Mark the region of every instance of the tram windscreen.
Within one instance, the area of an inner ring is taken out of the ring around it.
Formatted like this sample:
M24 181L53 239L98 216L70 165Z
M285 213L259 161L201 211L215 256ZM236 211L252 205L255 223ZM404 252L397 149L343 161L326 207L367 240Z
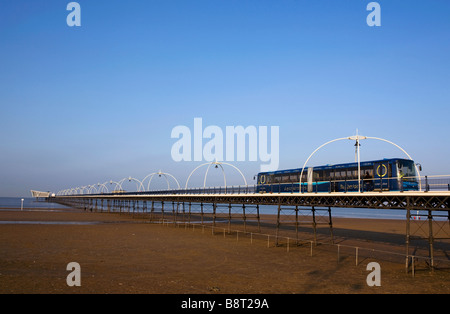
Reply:
M398 174L397 174L399 178L408 178L415 177L416 175L416 173L414 163L413 161L408 161L404 160L406 161L398 161Z

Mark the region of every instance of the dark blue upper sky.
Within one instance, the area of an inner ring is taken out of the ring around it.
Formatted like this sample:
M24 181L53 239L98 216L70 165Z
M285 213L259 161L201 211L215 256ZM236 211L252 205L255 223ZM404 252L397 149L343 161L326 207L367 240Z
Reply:
M147 174L160 170L171 173L184 182L189 174L200 162L174 162L171 157L171 147L177 141L169 136L176 125L185 125L192 129L194 117L202 117L204 127L215 124L225 131L225 126L280 126L280 169L300 167L315 148L331 139L353 135L358 128L360 134L388 139L402 146L424 169L424 174L450 174L448 137L450 105L450 2L446 0L423 1L378 1L381 7L381 27L369 27L366 22L368 0L224 0L78 1L81 7L81 27L69 27L66 23L68 1L30 0L0 1L0 196L27 196L29 189L58 191L66 188L120 179L130 176L141 179ZM334 144L316 156L312 164L352 161L354 157L353 142ZM361 154L364 160L405 155L387 144L368 141L363 143ZM236 163L250 180L259 169L260 162ZM230 184L240 184L239 177L229 170Z

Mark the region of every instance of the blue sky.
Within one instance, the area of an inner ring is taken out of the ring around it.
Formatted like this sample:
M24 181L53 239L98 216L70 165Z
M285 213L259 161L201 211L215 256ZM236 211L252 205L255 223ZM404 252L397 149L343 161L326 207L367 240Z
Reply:
M369 27L366 22L368 0L291 0L242 0L78 1L81 7L81 27L69 27L66 23L68 1L10 1L0 0L0 196L28 196L30 189L57 191L67 188L120 179L130 176L141 179L147 174L161 170L174 175L184 184L189 174L200 162L174 162L171 157L171 147L177 140L170 137L172 129L179 124L193 128L194 117L202 117L204 126L215 125L225 130L225 126L280 126L280 169L300 167L315 148L332 139L353 135L356 129L363 135L385 138L402 146L424 169L423 174L450 174L448 136L450 129L448 121L450 100L450 2L445 0L425 1L378 1L381 7L381 27ZM354 158L353 142L334 143L311 159L312 165L350 161ZM361 158L366 160L405 155L389 145L368 140L362 143ZM234 162L250 180L259 170L260 162ZM240 177L231 169L226 169L230 184L241 184ZM212 173L208 183L221 185L220 172ZM200 186L203 179L200 175L191 182Z

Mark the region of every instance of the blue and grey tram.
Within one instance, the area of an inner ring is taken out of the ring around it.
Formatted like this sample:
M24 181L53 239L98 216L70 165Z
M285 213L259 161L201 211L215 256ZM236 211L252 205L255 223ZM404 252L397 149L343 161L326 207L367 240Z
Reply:
M303 170L302 179L300 185L300 175L302 172L302 168L273 171L274 172L262 172L257 174L257 185L256 189L257 193L284 193L307 192L330 192L385 191L401 191L418 190L419 184L414 161L408 159L393 158L387 159L360 162L360 181L358 181L358 163L356 162L314 167L307 167Z

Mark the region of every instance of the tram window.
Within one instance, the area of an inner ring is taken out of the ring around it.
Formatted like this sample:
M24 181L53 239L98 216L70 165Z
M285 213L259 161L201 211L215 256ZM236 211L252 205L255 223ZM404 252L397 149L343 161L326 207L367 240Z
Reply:
M281 181L281 182L285 183L290 182L289 175L283 175Z
M346 178L346 171L344 170L345 171L341 171L340 174L341 180L345 180Z
M372 179L373 177L373 170L372 168L370 169L361 169L361 175L360 173L361 178L366 179Z
M340 171L336 171L334 174L335 178L335 180L340 180L341 178Z
M358 173L357 169L352 169L348 171L348 179L357 179L358 177Z
M351 179L351 176L352 174L350 170L346 170L345 172L345 176L343 176L347 179Z
M401 177L415 177L416 175L415 166L414 168L414 163L410 161L399 161L398 164L399 173L398 176Z
M299 174L297 173L293 174L291 174L290 177L290 181L293 182L298 182L299 180Z
M349 170L346 171L346 179L348 180L353 178L353 171L349 169Z
M308 172L304 171L302 177L302 182L307 182L307 173Z
M321 171L316 171L314 172L313 173L313 181L315 181L316 182L321 180Z

